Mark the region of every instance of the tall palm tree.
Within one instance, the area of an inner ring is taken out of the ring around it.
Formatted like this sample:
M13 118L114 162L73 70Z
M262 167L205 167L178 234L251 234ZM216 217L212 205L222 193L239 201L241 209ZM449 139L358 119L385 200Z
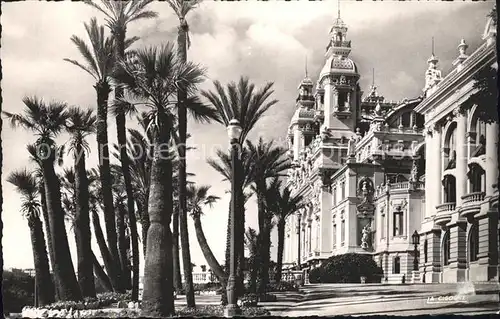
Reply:
M44 227L46 235L49 254L50 265L52 270L55 269L54 260L53 258L54 254L52 244L47 206L44 188L43 170L42 167L41 160L38 156L37 148L36 144L28 144L27 149L30 155L30 160L37 164L35 169L34 174L36 178L38 186L38 191L40 195L40 201ZM54 286L56 300L59 300L58 291ZM54 281L57 280L57 277L53 276ZM56 288L58 283L55 283Z
M282 187L282 189L271 188L271 190L267 195L266 201L269 208L274 214L276 220L278 235L277 260L276 266L277 270L275 274L276 283L281 281L285 233L286 219L292 214L305 206L304 198L301 194L292 195L291 190L287 187Z
M118 243L118 247L122 277L124 284L127 289L131 289L131 284L130 267L127 255L127 251L130 246L130 241L127 241L126 232L127 227L126 222L127 209L126 204L126 194L124 182L120 166L112 164L111 167L111 173L113 182L112 186L114 197L114 204L116 211L115 215L116 221Z
M96 82L94 86L97 94L97 120L96 131L98 150L98 156L99 162L98 166L103 200L105 224L107 239L107 246L113 259L113 263L106 263L105 266L111 281L114 289L123 292L123 288L120 287L119 270L117 266L119 259L117 246L116 227L114 215L113 198L112 196L107 125L108 103L108 99L111 89L109 80L114 65L115 59L114 53L115 47L113 38L104 36L104 27L97 24L96 18L92 18L89 24L84 24L90 43L90 49L84 40L74 35L70 39L74 43L84 59L84 63L69 59L63 59L77 66L92 76Z
M89 208L92 215L92 221L94 232L99 249L106 269L110 269L113 262L112 256L107 248L105 239L100 222L98 211L101 207L103 210L103 203L102 196L101 185L99 181L99 172L94 168L87 172L89 181ZM109 282L112 284L110 276L108 271ZM94 270L97 264L94 261ZM115 287L112 285L112 289L116 291ZM98 275L103 273L99 271Z
M153 138L154 155L151 168L148 210L150 224L147 237L147 248L144 275L143 309L147 315L165 316L174 313L172 282L172 245L171 234L169 225L171 220L173 203L172 192L172 163L169 145L174 134L175 112L176 103L175 94L179 83L189 90L190 94L194 93L197 84L203 81L204 70L192 63L180 63L177 58L172 46L168 44L159 48L154 47L138 50L133 58L121 61L115 75L119 83L135 98L144 102L136 105L144 105L149 108L147 115L149 125L148 130ZM209 108L201 104L188 106L195 117L201 120L208 120L206 114L211 112Z
M191 185L187 187L188 207L189 211L194 222L196 236L201 249L206 260L212 272L216 275L223 286L224 286L227 281L226 275L223 268L222 268L213 254L208 244L202 228L201 219L201 215L203 215L203 207L207 205L211 207L220 197L208 194L210 187L205 185L199 186Z
M56 159L57 148L54 139L64 128L68 114L65 113L66 103L56 102L47 103L36 97L26 97L22 99L25 106L24 114L15 114L7 112L3 112L13 127L22 127L33 132L38 138L36 142L38 149L39 158L41 158L45 186L45 190L52 243L54 255L54 263L55 267L54 272L56 278L58 293L61 300L81 300L82 296L79 288L71 258L61 202L60 184L54 169L54 163Z
M250 272L249 288L250 292L256 293L257 285L258 271L259 259L258 261L259 251L259 237L255 229L248 227L247 231L245 232L245 236L244 241L246 246L249 252L248 264Z
M191 263L191 259L189 245L189 238L187 220L186 182L187 178L186 163L187 116L187 91L180 85L177 92L178 110L178 126L179 142L178 146L179 162L179 169L178 200L180 233L185 284L186 301L188 307L195 307L195 303L193 283ZM187 60L187 53L189 45L189 26L186 20L187 15L201 1L197 0L186 1L182 0L167 0L168 5L172 8L179 20L177 40L177 49L179 60L184 64Z
M266 220L269 216L266 207L266 193L268 190L267 179L281 176L285 176L285 173L292 165L287 156L287 149L275 145L273 141L265 142L261 137L256 145L247 140L247 146L251 155L253 166L252 172L254 183L254 189L257 196L258 212L259 235L262 236L261 254L261 279L259 287L259 292L264 294L269 280L269 263L270 231L267 226ZM277 178L272 182L277 183ZM279 185L274 185L274 187L279 187Z
M25 218L27 219L30 230L31 239L34 262L36 281L36 288L39 305L41 306L49 304L54 301L54 289L50 275L49 264L46 248L44 234L40 217L40 210L41 204L38 199L39 191L38 182L36 176L25 169L13 172L8 176L7 181L15 186L22 198L21 211Z
M273 105L275 105L278 101L274 99L270 99L274 91L272 82L269 82L259 89L245 77L241 77L238 83L230 82L225 89L219 81L214 81L215 91L202 91L201 94L216 108L222 124L227 127L232 119L237 119L240 123L242 130L239 143L243 145L248 135L255 125ZM240 209L237 213L238 219L238 228L236 233L243 233L245 229L245 219ZM239 261L243 261L244 243L242 238L237 239L237 251L240 251ZM242 276L238 276L239 287L243 287L243 280ZM239 198L237 207L243 207L242 200L243 199ZM242 185L236 186L240 188L240 194L243 194L241 190ZM230 215L228 219L230 226ZM231 242L226 239L226 243Z
M68 120L66 126L66 130L71 136L69 151L73 153L74 162L75 188L75 236L77 249L78 263L77 267L78 271L78 281L83 297L95 297L95 288L92 261L91 238L89 210L89 184L86 167L85 160L86 155L90 152L89 146L85 139L89 135L95 132L96 117L91 109L84 111L77 107L73 107L68 110Z
M129 23L140 20L154 18L159 15L155 12L146 8L153 0L120 1L106 0L101 0L102 6L91 1L85 0L84 2L95 8L105 15L106 24L111 32L115 42L115 61L121 60L125 58L125 51L127 47L126 34ZM127 153L126 145L127 141L126 133L126 116L127 110L121 102L123 98L123 89L120 85L115 88L115 95L114 112L117 130L117 139L120 150L120 160L127 197L127 211L130 223L131 236L137 239L137 226L135 212L135 203L133 193L132 183L129 166L130 166L130 160ZM139 283L138 269L134 269L134 275L132 283L132 299L137 301L138 297ZM132 244L133 266L138 267L139 254L138 241L133 239Z

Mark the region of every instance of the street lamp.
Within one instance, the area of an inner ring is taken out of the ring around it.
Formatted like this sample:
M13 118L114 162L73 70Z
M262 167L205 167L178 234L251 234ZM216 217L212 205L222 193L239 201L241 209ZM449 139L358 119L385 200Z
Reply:
M237 254L236 250L237 246L236 241L236 229L238 226L238 222L236 214L238 210L238 204L240 196L239 177L239 140L241 135L242 129L238 120L232 118L227 128L227 132L231 146L231 167L232 171L231 186L231 222L230 229L231 233L230 250L230 263L229 276L227 284L227 294L228 304L224 311L224 317L233 317L241 314L240 309L237 304L236 285L236 266Z
M412 236L412 238L411 242L414 246L414 264L413 266L414 270L418 270L418 257L417 259L418 251L419 239L420 237L417 231L418 230L415 230Z

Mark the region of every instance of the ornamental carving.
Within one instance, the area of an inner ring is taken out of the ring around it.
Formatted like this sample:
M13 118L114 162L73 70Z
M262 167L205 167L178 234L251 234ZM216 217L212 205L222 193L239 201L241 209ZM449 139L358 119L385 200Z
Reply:
M328 189L331 185L331 177L333 176L333 172L329 170L325 169L324 169L320 172L322 187L328 187Z

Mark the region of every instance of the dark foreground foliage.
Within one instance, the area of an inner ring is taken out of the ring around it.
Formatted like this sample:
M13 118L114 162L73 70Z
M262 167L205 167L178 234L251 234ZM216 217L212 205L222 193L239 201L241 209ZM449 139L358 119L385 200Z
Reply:
M310 283L361 283L361 277L366 277L366 282L369 283L380 282L383 271L381 267L379 267L370 255L350 253L352 254L346 254L333 256L326 260L320 267L313 269L309 272L309 279Z

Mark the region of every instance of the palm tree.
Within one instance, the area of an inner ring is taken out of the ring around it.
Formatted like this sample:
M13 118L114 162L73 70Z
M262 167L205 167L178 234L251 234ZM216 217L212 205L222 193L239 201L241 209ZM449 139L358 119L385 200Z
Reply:
M106 25L111 31L115 44L115 61L121 60L125 58L125 51L127 47L126 34L128 24L135 21L157 17L158 13L145 9L153 0L123 1L101 0L103 7L91 1L85 0L84 2L95 8L105 15ZM138 300L139 285L138 266L139 251L137 237L137 226L135 212L135 203L133 195L132 181L129 168L130 164L126 147L127 140L126 133L126 115L127 111L122 102L123 96L123 88L118 85L115 89L115 99L114 112L117 130L117 139L120 150L120 159L122 171L127 197L127 211L130 223L131 236L135 239L132 242L132 249L134 273L132 284L132 300Z
M116 221L118 243L118 247L122 277L125 286L128 290L131 285L130 267L127 255L127 251L130 245L130 241L127 241L126 234L126 217L127 213L126 202L126 194L124 182L120 166L112 164L111 167L111 173L113 182L112 186L114 197L114 204L116 211L115 215Z
M57 148L54 139L64 128L66 122L67 116L65 112L66 104L59 102L54 102L47 104L43 100L36 97L26 97L22 99L26 107L23 114L15 114L7 112L3 112L13 127L22 127L33 132L38 137L37 141L38 155L41 160L43 172L52 244L54 254L53 258L55 267L54 272L56 278L58 293L61 300L81 300L82 296L78 285L71 258L61 202L60 185L54 167L54 162L57 156Z
M172 162L169 147L174 131L175 115L174 111L177 104L174 98L178 85L183 85L193 94L197 84L203 80L204 70L191 63L179 63L171 45L167 44L158 49L154 47L138 50L133 58L120 61L116 74L117 81L136 99L145 101L136 105L146 105L149 109L147 116L149 124L147 130L152 136L153 140L154 153L151 170L148 209L150 224L147 237L147 248L144 275L143 309L147 315L166 316L174 313L172 282L172 245L171 234L169 225L171 220L173 203L172 192ZM202 105L188 105L190 111L199 119L207 119L207 107Z
M54 302L54 289L50 275L49 264L46 248L42 222L40 219L40 210L41 204L38 199L39 191L38 182L35 174L26 170L12 172L8 177L7 181L15 186L22 197L21 212L28 221L30 231L35 270L37 295L40 307Z
M106 245L106 243L100 222L98 213L100 206L103 206L101 186L99 182L99 174L97 170L93 168L87 172L88 176L89 184L89 207L92 214L92 222L96 239L106 270L111 268L113 261L112 257ZM94 270L100 264L94 262ZM111 279L108 271L108 280L111 284ZM99 270L95 275L103 275ZM112 285L112 289L116 291L116 290Z
M222 268L213 254L208 244L202 228L201 220L201 216L203 213L203 206L211 206L220 198L212 195L208 195L208 191L210 190L210 186L199 186L191 185L187 187L188 207L189 210L194 222L196 236L201 249L206 260L212 272L216 275L223 286L224 286L227 281L226 275L223 268Z
M251 155L253 166L252 172L254 183L254 189L257 196L258 212L259 235L264 237L262 238L261 253L261 279L259 287L259 292L264 293L269 280L269 263L270 233L266 226L266 219L268 214L266 206L267 179L285 175L284 174L292 165L287 156L287 149L275 145L273 141L265 142L260 138L257 145L247 140L247 146ZM274 185L274 187L279 187L279 185Z
M275 188L267 194L268 198L266 199L267 205L270 205L270 209L274 214L276 220L278 235L277 260L275 278L276 282L280 282L281 280L283 257L285 234L285 230L286 220L289 216L305 206L304 198L301 194L292 195L291 191L288 187L284 187L280 190Z
M187 220L186 181L186 150L187 128L187 108L185 105L187 101L187 93L183 87L179 86L177 93L178 128L179 140L178 148L179 158L179 183L178 187L179 217L180 234L185 283L186 297L187 307L195 307L195 303L193 283L191 264L191 259L189 245L189 240ZM175 13L179 20L177 43L178 58L184 64L187 60L187 52L189 44L189 26L186 20L187 14L201 1L197 0L190 1L178 0L166 0Z
M76 46L84 59L84 63L69 59L63 59L66 61L72 63L91 75L96 81L95 88L97 95L97 121L96 132L98 148L99 168L101 187L103 200L106 231L109 252L110 252L114 262L105 264L106 268L114 289L123 292L123 290L120 286L119 274L117 266L119 259L117 247L116 227L115 223L110 170L108 138L107 127L108 99L111 89L109 82L111 72L115 61L114 52L115 48L113 38L104 36L104 27L97 24L96 18L92 18L90 24L84 23L91 46L91 50L83 39L76 36L72 36L71 40Z
M232 119L237 119L240 123L242 130L239 143L243 145L249 133L253 128L260 118L261 119L271 106L275 105L278 101L269 99L273 93L273 82L266 83L262 88L256 90L254 84L249 82L249 78L241 77L238 83L230 82L225 90L220 81L214 81L215 91L202 91L201 93L216 109L223 125L227 127ZM245 229L245 219L241 211L237 215L239 220L237 233L243 233ZM236 241L238 249L241 253L238 259L242 262L244 251L244 241L240 239ZM242 276L238 276L239 287L243 287L243 280ZM239 207L243 207L242 199L239 199ZM226 240L226 244L231 241ZM227 252L230 248L226 247ZM230 221L230 215L227 220ZM229 230L227 236L230 236Z
M95 297L95 289L92 262L91 238L89 208L89 185L85 161L86 155L90 152L89 145L84 139L89 135L95 132L96 117L91 109L84 111L76 107L73 107L68 110L68 120L66 129L71 136L70 146L69 151L73 153L74 160L75 194L75 199L74 203L75 209L75 236L77 249L78 263L78 281L83 297Z
M259 255L259 237L255 229L249 227L245 233L245 238L244 240L248 250L249 251L248 266L250 273L249 288L250 292L255 293L257 288L258 268L259 263L258 259Z
M38 157L36 144L28 144L27 149L30 155L30 160L38 165L35 170L34 169L34 174L36 178L38 186L38 191L40 195L40 200L44 226L46 235L51 269L55 269L54 260L53 258L54 254L52 244L47 206L45 194L44 187L43 171L41 161ZM59 300L58 291L54 286L56 300ZM55 282L56 279L57 281L57 277L53 277ZM56 288L58 283L55 283Z

